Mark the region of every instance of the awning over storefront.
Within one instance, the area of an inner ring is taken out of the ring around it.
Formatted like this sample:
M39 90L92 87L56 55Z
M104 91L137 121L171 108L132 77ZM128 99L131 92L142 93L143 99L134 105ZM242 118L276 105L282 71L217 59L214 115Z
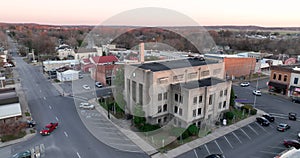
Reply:
M292 86L290 86L290 90L296 92L300 92L300 87Z
M278 83L270 81L269 81L268 85L276 88L283 89L287 89L287 85L286 84Z

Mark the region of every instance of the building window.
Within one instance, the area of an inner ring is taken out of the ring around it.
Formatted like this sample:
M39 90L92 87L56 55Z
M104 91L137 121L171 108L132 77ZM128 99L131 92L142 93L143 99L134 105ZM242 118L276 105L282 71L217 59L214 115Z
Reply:
M167 100L167 96L168 94L169 93L165 92L163 98L164 96L164 100Z
M199 108L198 109L197 114L198 116L201 115L201 110L203 109Z
M193 100L193 104L197 104L197 97L194 97Z
M163 112L166 112L167 110L167 104L164 104L163 107Z
M279 74L278 79L280 82L281 80L281 76L283 75Z
M189 73L188 75L188 79L192 79L197 77L197 72L192 72L194 73Z
M287 75L284 75L284 82L288 81L287 80Z
M179 114L181 117L183 112L182 108L179 108Z
M164 117L163 120L164 123L168 122L167 121L167 117Z
M162 99L162 93L159 93L158 96L158 101L161 101Z
M181 75L173 76L173 81L182 81L184 77L184 75L182 73Z
M202 71L201 74L201 76L206 77L204 76L209 76L209 70L205 70L207 71Z
M158 113L161 113L162 111L162 107L160 106L158 106Z
M223 95L223 90L221 90L220 93L220 97L224 96Z
M199 96L199 103L202 103L202 96L203 95Z
M174 109L174 113L178 113L178 106L175 106Z
M139 84L139 102L142 106L143 104L143 85L141 84Z
M227 90L228 92L227 88L224 92L224 96L227 96Z
M193 110L193 117L196 117L196 110Z
M179 99L178 98L178 94L175 94L175 100L177 103Z
M276 78L276 74L274 72L273 77L274 81Z
M223 108L222 107L222 102L219 102L219 109Z
M213 95L210 95L209 98L209 105L213 104L212 103Z
M136 82L134 81L132 81L132 98L135 103L136 101Z
M197 127L199 127L199 129L201 125L201 121L200 121L198 122L197 123Z
M226 106L226 101L224 101L223 104L223 108L227 107Z
M180 95L179 101L181 102L179 103L183 103L183 96Z
M161 119L159 117L158 122L158 124L161 124Z
M300 80L298 78L294 78L294 84L298 84L298 80Z

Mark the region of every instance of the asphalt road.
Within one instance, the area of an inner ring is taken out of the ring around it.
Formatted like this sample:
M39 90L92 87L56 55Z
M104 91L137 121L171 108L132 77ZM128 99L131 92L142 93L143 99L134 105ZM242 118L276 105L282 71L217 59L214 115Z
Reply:
M40 144L44 144L46 151L46 158L70 158L68 157L77 158L90 158L133 157L149 157L144 153L125 152L117 150L106 145L99 141L92 135L89 132L83 124L76 110L73 99L60 96L50 82L43 77L41 67L33 66L29 65L23 61L23 59L19 57L15 57L15 61L17 64L17 70L19 73L22 86L25 91L29 106L33 119L37 121L37 129L39 130L50 122L59 121L59 127L49 136L42 136L38 134L31 139L27 141L4 148L2 152L7 153L7 150L11 150L11 154L28 149Z
M178 157L183 158L201 158L214 153L223 153L226 158L272 158L287 148L283 144L283 139L297 139L297 134L300 130L300 118L296 121L288 120L288 113L293 111L294 112L300 111L300 104L293 103L289 100L275 95L271 95L267 93L263 93L261 96L256 97L256 107L275 116L275 122L268 127L264 127L255 122L253 122L241 128L198 147L193 150L183 154ZM254 95L252 94L252 90L256 89L256 85L258 85L258 89L267 88L266 83L269 79L264 79L257 82L252 82L249 87L232 86L239 99L244 99L249 101L253 103L255 99ZM280 132L276 130L276 126L280 123L286 123L291 125L291 129L285 132Z

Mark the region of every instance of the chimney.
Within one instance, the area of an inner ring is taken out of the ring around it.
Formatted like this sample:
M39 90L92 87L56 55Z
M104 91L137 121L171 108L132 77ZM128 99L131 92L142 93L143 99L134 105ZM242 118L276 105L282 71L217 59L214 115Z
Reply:
M142 41L139 45L139 53L140 55L139 62L144 63L144 44Z

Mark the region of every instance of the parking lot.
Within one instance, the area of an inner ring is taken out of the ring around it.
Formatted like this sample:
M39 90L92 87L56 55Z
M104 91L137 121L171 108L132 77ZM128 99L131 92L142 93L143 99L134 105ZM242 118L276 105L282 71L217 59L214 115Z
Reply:
M246 158L272 158L281 152L287 149L283 144L283 139L297 139L297 135L300 130L300 123L299 119L295 121L288 120L288 116L284 114L275 114L275 121L268 126L262 126L256 122L253 122L238 129L232 132L218 138L214 140L200 146L190 151L179 156L180 157L190 157L201 158L211 154L218 153L222 153L227 158L237 158L241 157ZM279 123L285 123L290 124L291 128L284 132L279 132L276 128Z

